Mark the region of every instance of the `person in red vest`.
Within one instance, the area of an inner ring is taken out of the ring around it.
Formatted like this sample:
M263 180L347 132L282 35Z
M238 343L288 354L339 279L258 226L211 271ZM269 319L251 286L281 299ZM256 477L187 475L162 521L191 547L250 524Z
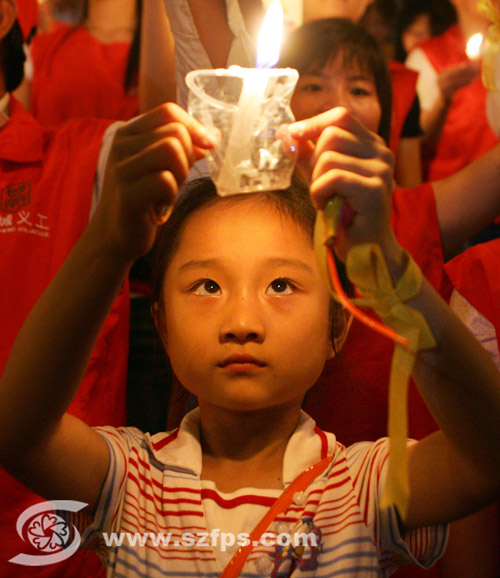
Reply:
M410 51L417 47L421 43L446 31L448 28L456 23L457 18L455 9L449 0L407 0L398 15L396 29L395 58L400 62L404 62Z
M420 110L416 90L418 74L397 61L388 59L392 81L392 112L391 135L389 143L391 150L396 154L395 179L400 186L411 187L419 185L422 181L422 174L420 148L421 131L419 121ZM363 18L373 3L373 0L331 0L327 1L319 0L303 0L303 6L304 22L328 18L347 18L355 22L363 23Z
M72 118L91 117L119 120L128 120L139 113L138 76L141 12L142 0L114 0L100 1L86 0L82 4L80 20L75 24L54 22L51 31L35 35L30 48L30 73L25 83L22 101L39 122L45 125L56 124Z
M24 60L23 40L28 38L36 26L37 4L35 0L6 0L0 3L0 37L2 52L7 57L0 60L0 231L2 242L0 254L0 304L0 374L3 369L15 337L33 305L51 280L86 227L97 200L94 187L98 162L104 135L111 121L97 119L69 122L56 129L43 128L11 94L22 80ZM125 424L125 393L129 314L128 286L124 285L106 321L94 350L80 389L70 409L71 413L90 424L97 425L111 422L119 426ZM96 555L79 553L66 561L52 565L37 567L19 566L8 561L31 548L16 531L16 520L26 509L43 500L2 470L0 474L0 577L5 578L97 578L104 575L102 564Z
M480 77L480 64L478 59L470 60L466 53L466 42L476 33L485 34L489 21L477 10L477 0L452 0L458 16L457 24L452 26L445 32L421 44L410 53L406 61L407 66L419 72L417 88L422 109L421 124L424 131L423 148L427 170L426 177L430 180L438 179L452 174L493 147L498 142L498 138L490 128L486 115L486 91Z

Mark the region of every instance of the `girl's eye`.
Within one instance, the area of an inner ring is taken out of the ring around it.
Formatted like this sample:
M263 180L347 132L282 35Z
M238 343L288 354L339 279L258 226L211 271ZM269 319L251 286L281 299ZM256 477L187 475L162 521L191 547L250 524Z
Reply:
M195 287L194 294L202 296L209 295L217 295L221 294L221 290L219 285L214 281L209 279L205 280L199 282Z
M310 83L303 86L302 86L301 90L305 92L314 93L323 91L323 87L318 84Z
M295 287L289 280L283 278L279 278L270 283L266 293L273 295L285 295L292 294Z
M370 90L363 86L354 86L350 88L350 93L355 96L371 96L374 92Z

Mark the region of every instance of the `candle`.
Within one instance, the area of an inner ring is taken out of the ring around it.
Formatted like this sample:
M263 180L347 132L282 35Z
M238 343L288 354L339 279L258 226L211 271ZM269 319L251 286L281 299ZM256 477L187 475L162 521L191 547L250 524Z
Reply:
M481 49L483 40L483 36L480 32L470 37L467 43L466 48L466 54L469 59L473 61L478 60L481 56Z
M243 164L249 153L253 136L253 126L259 115L265 97L269 79L268 69L275 65L279 58L280 47L284 16L279 0L274 0L268 9L259 32L257 50L257 69L239 69L242 76L242 87L238 105L238 110L235 114L228 142L226 156L217 182L219 190L226 193L238 190L241 186L238 173L234 168L239 167L243 168ZM232 73L238 73L234 68Z
M219 129L221 136L219 147L208 156L209 170L219 193L223 195L269 189L287 188L294 164L284 153L282 144L274 138L274 133L280 124L293 121L293 116L289 108L289 101L298 78L298 71L291 69L272 69L279 57L284 16L279 0L273 0L267 11L259 33L257 63L257 68L243 68L236 65L226 69L192 71L185 78L190 91L188 107L191 113L209 128L213 125Z

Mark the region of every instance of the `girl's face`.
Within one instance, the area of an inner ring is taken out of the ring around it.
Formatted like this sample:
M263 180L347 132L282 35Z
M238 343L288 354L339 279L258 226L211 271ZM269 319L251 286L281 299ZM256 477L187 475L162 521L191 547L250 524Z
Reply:
M315 382L322 370L325 360L332 354L329 323L329 295L319 271L310 237L294 220L281 214L272 206L249 195L247 199L224 203L202 209L190 217L182 233L179 246L167 270L164 281L166 332L164 340L175 374L184 386L198 397L200 407L215 407L227 410L248 411L281 406L300 407L304 394Z
M344 67L341 55L337 58L329 60L321 70L311 70L301 75L298 81L291 103L293 113L298 121L321 113L337 106L345 107L358 117L366 127L374 132L378 132L381 116L381 108L374 79L372 76L354 67Z
M405 50L408 53L420 43L430 38L431 36L431 32L430 19L428 14L420 14L403 32L401 38L402 43Z

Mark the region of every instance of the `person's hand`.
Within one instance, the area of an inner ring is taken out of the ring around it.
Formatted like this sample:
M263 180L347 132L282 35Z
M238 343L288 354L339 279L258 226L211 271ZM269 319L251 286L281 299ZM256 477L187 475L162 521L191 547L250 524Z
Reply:
M394 236L390 227L391 196L393 184L393 155L381 137L368 130L357 118L344 108L335 108L314 117L287 126L287 134L296 141L300 167L303 173L309 177L311 197L316 207L322 209L329 198L338 195L342 196L349 209L342 212L349 216L342 222L340 241L340 256L353 244L364 242L378 242L383 248L395 242Z
M126 259L134 259L146 253L151 247L155 237L157 226L165 220L170 206L174 200L193 163L204 156L214 146L202 125L176 104L169 103L160 106L145 114L133 119L117 130L113 142L105 174L102 198L96 212L107 232L109 240Z
M444 102L450 104L456 91L472 83L480 74L480 67L479 63L466 62L455 65L449 66L438 75L438 83Z

